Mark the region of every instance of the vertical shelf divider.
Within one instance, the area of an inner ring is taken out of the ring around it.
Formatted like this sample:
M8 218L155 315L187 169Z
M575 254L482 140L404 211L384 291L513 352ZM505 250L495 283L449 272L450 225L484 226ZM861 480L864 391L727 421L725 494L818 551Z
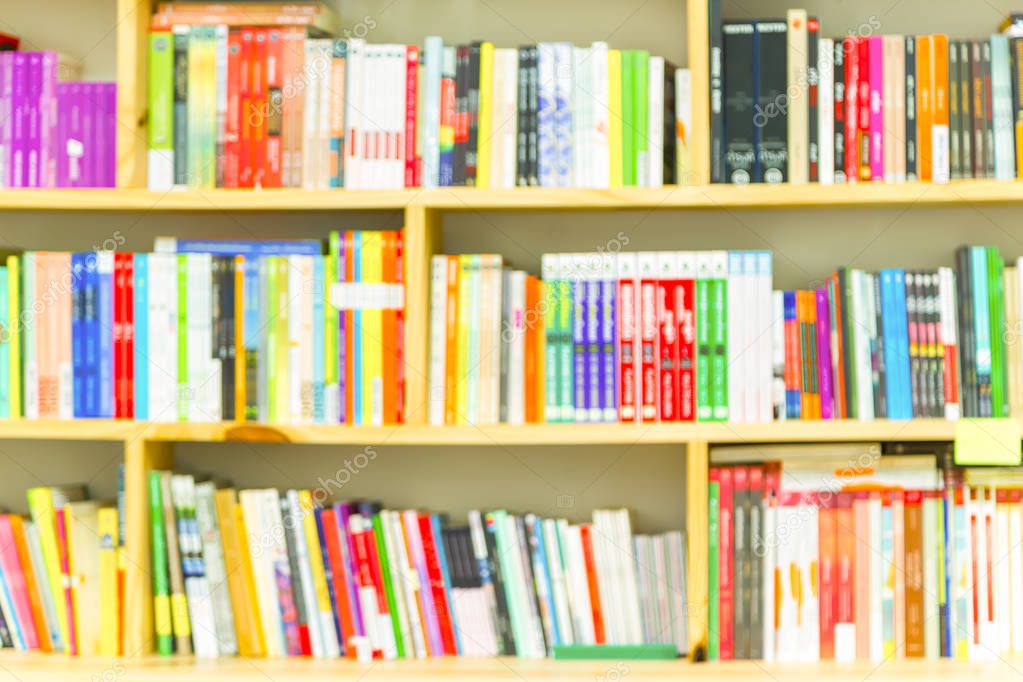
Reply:
M154 632L151 563L151 542L148 485L148 470L171 468L173 461L173 443L145 440L141 433L124 441L125 537L126 554L124 603L124 658L135 658L152 653L154 648Z
M709 456L709 443L704 440L692 440L686 444L686 465L685 469L687 562L686 571L689 654L691 660L705 660L708 641L708 500L707 495Z
M710 146L709 50L708 32L709 28L708 4L707 0L687 0L687 33L688 65L691 81L691 114L692 128L686 132L691 158L691 177L687 179L679 178L679 184L696 185L707 185L710 180L710 166L709 162Z
M149 25L152 13L152 0L117 0L116 52L117 56L116 77L117 81L116 188L141 188L146 186L147 119L147 86Z
M411 203L405 208L404 241L403 254L406 292L404 326L405 424L426 425L428 413L429 330L430 284L430 258L441 249L443 215L440 210L429 208L421 204Z

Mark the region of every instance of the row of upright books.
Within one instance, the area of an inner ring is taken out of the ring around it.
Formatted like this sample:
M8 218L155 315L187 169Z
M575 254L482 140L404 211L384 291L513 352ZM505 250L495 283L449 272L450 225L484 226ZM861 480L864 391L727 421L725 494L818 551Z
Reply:
M1017 77L1023 52L1023 32L1010 17L1000 33L983 40L949 40L948 35L852 35L835 39L823 38L822 21L803 10L789 10L785 20L766 19L722 21L720 0L711 1L711 178L713 182L818 183L931 181L940 183L967 178L1013 179L1023 174L1016 150L1023 145L1023 130L1017 124L1023 111L1023 94Z
M445 515L415 510L390 510L374 502L329 504L324 490L254 490L214 489L213 483L196 483L192 476L150 472L155 632L160 655L193 653L202 658L231 655L339 657L389 659L458 655L544 658L558 646L577 644L665 644L686 652L685 553L680 531L654 536L632 534L627 510L595 510L592 523L577 524L502 511L469 512L466 524L453 524Z
M154 19L150 41L149 100L149 188L273 187L387 189L442 186L511 187L519 186L580 187L657 186L684 181L688 175L689 73L644 50L614 50L602 41L583 48L560 42L501 49L488 41L446 46L439 37L427 37L423 45L371 44L360 38L325 39L305 25L253 25L245 12L182 12L174 5Z
M962 469L951 466L951 451L929 452L917 447L916 454L881 454L880 444L714 449L709 476L709 625L708 656L711 660L758 659L784 662L832 659L841 661L947 657L975 661L1014 655L1023 650L1023 603L1018 568L1023 557L1020 529L1023 522L1023 487L1018 470Z
M400 424L404 412L402 231L350 231L331 233L326 245L315 239L268 242L158 238L154 254L104 251L83 253L29 252L9 256L0 270L0 316L6 329L0 340L0 415L50 419L101 418L199 422L241 420L278 423Z
M50 51L1 51L0 56L0 188L63 188L114 187L116 180L116 140L117 92L115 83L66 81L60 76L65 70L58 53Z
M815 290L772 291L772 259L768 251L738 251L544 254L541 280L504 267L500 255L435 256L432 263L429 393L431 423L706 421L761 422L790 419L834 419L999 417L1023 413L1023 368L1020 344L1020 267L1005 267L996 247L961 247L956 253L956 266L925 270L884 269L875 274L855 268L840 268Z

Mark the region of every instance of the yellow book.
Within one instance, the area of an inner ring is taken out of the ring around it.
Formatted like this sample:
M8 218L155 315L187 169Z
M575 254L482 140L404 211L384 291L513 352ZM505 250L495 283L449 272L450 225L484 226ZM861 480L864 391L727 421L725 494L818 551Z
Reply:
M93 501L70 502L64 507L68 525L67 542L77 645L79 656L100 656L102 606L100 581L101 543L98 516L100 503ZM116 563L116 550L113 557Z
M65 594L58 549L52 492L50 488L38 487L27 490L27 496L30 515L38 530L43 558L51 591L57 604L56 612L61 644L68 652L69 628L66 608L62 608L60 597Z
M469 320L471 307L471 274L473 261L471 255L460 255L457 300L457 347L456 400L456 423L463 424L467 422L469 376L470 369L469 362Z
M476 186L485 189L490 187L491 162L491 138L493 129L494 63L494 45L490 42L482 42L480 46L479 105L477 165L476 176Z
M362 412L363 422L375 425L383 425L383 398L382 311L378 308L364 310L362 316L362 332L364 341L362 345L364 361L362 386L363 398ZM378 231L362 231L361 264L362 282L373 284L382 283L382 237Z
M234 322L235 348L234 368L235 390L235 421L246 421L246 364L244 340L244 285L245 257L240 255L234 258L234 300L235 318Z
M276 372L276 387L275 394L271 399L275 400L277 421L287 423L291 421L290 335L289 326L289 313L291 302L291 293L289 289L289 257L284 256L275 258L276 276L276 346L273 351L273 360Z
M622 128L621 73L621 60L622 56L620 50L608 50L608 133L609 155L609 183L611 188L622 187Z
M118 512L116 508L103 508L98 511L99 558L100 637L99 654L106 657L117 657L120 652L120 631L119 627L120 609L120 597L118 583L119 564L118 529Z
M298 496L303 522L303 528L307 545L314 589L322 628L325 635L326 652L328 656L335 656L339 655L332 607L326 579L326 574L320 544L312 498L310 490L299 490Z
M17 256L12 255L7 257L8 294L8 320L4 321L9 337L9 344L8 348L10 357L9 388L10 418L22 417L21 402L21 363L20 340L21 336L20 317L20 274L19 270L20 262Z
M218 523L220 527L228 589L230 593L239 655L247 657L258 657L264 655L263 635L259 610L256 604L255 584L242 513L234 489L220 489L215 492L215 501Z

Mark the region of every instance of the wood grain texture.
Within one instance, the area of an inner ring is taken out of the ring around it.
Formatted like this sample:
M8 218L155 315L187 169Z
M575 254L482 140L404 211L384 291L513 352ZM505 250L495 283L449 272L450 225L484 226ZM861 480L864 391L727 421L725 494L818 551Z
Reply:
M685 483L686 499L687 583L687 607L690 660L705 660L707 651L708 615L708 496L707 492L709 457L708 442L695 440L688 442L686 450L686 479Z
M427 421L428 377L429 363L428 334L430 309L430 259L440 249L442 224L442 213L422 205L414 205L405 210L404 250L403 255L404 263L406 300L404 320L404 373L405 383L404 416L406 424L423 426Z
M148 0L117 0L117 156L117 186L121 188L144 187L146 183L147 133L147 84L149 24L152 12L152 3Z
M709 72L709 19L708 2L686 2L687 10L687 22L688 66L691 78L692 128L688 133L691 152L691 176L679 184L704 185L710 182L710 125Z

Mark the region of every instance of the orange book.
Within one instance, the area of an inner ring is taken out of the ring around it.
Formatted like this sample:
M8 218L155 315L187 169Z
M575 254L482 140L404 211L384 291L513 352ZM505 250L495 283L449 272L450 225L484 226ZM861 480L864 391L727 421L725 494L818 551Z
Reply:
M460 264L458 256L448 256L446 314L446 323L445 394L445 424L455 424L457 419L457 393L458 387L457 366L458 350L457 346L458 328L457 314L458 310L458 293Z
M525 336L524 385L524 395L525 419L526 423L534 423L538 421L536 399L537 385L532 379L536 376L537 364L536 340L537 330L535 310L538 302L537 278L529 275L526 280Z
M836 610L838 596L837 567L838 548L837 543L837 508L833 506L834 496L821 496L818 518L819 538L819 622L820 659L833 659L835 650L835 634Z
M905 651L906 611L905 595L906 577L905 552L905 529L904 495L902 491L892 491L893 547L895 569L894 573L895 579L893 607L893 630L896 652Z
M808 358L811 364L807 369L810 382L810 407L812 419L821 419L821 401L819 380L820 374L820 367L819 348L817 340L817 309L815 292L811 290L804 293L805 300L808 335Z
M946 183L950 180L949 141L949 117L948 84L949 74L948 51L948 35L936 34L930 37L932 80L931 84L932 104L931 148L930 152L932 161L931 175L933 182Z
M245 421L246 415L246 383L244 333L244 281L245 261L244 256L239 255L234 258L234 301L235 317L234 321L235 347L234 387L235 391L235 421Z
M871 557L874 550L870 545L870 524L869 493L862 491L854 494L853 507L854 534L855 539L854 562L855 569L853 584L854 599L855 643L856 658L860 660L870 660L870 596L870 571Z
M396 390L395 409L395 423L404 423L405 401L405 381L406 373L404 352L405 326L404 302L405 298L404 286L406 281L405 271L404 242L403 230L397 230L395 240L395 282L401 285L402 307L395 311L395 369L396 373L395 386Z
M48 653L53 649L49 634L35 572L32 567L31 558L24 532L23 520L21 516L16 514L10 514L9 520L16 548L18 560L22 568L28 598L40 650Z
M215 492L215 507L222 540L228 590L230 594L239 654L243 656L261 656L264 652L262 628L254 590L254 580L242 513L233 489L220 489Z
M854 590L856 575L856 542L853 498L850 493L838 493L836 502L835 523L837 561L834 633L835 653L854 651L856 647L855 626L855 597Z
M534 284L536 291L536 303L532 313L534 318L533 323L536 331L535 342L536 374L531 378L535 386L536 422L541 423L545 421L546 376L545 372L546 346L545 320L544 309L544 285L540 277L534 277Z
M904 529L905 549L905 645L906 657L924 657L924 633L925 621L924 614L923 557L923 526L922 493L918 491L905 491L904 506L905 525Z
M383 424L398 424L396 410L397 386L396 355L397 351L396 342L397 319L395 310L384 308L381 314L382 336L381 340L383 391ZM396 270L397 264L397 233L392 230L381 231L382 269L382 282L388 284L397 282Z
M355 424L354 402L354 378L353 369L357 361L361 362L363 358L354 358L354 339L359 330L355 329L353 309L344 310L345 326L345 366L339 369L339 376L343 372L345 395L340 397L345 403L344 415L346 423ZM354 260L355 256L353 245L354 235L351 230L346 230L343 235L342 248L344 265L343 282L354 283Z
M933 109L934 99L932 90L934 74L932 70L933 42L931 36L918 36L916 48L917 62L916 66L917 82L917 146L918 152L917 159L920 181L928 181L932 180L932 127L934 120L934 114Z
M807 291L796 291L797 316L800 338L800 366L802 370L800 380L800 414L802 419L816 419L813 409L812 392L813 373L815 368L812 361L816 340L810 324L808 297L811 293Z
M586 568L588 587L594 624L594 640L596 644L606 644L603 618L603 614L599 591L590 524L583 524L580 528L581 541Z

